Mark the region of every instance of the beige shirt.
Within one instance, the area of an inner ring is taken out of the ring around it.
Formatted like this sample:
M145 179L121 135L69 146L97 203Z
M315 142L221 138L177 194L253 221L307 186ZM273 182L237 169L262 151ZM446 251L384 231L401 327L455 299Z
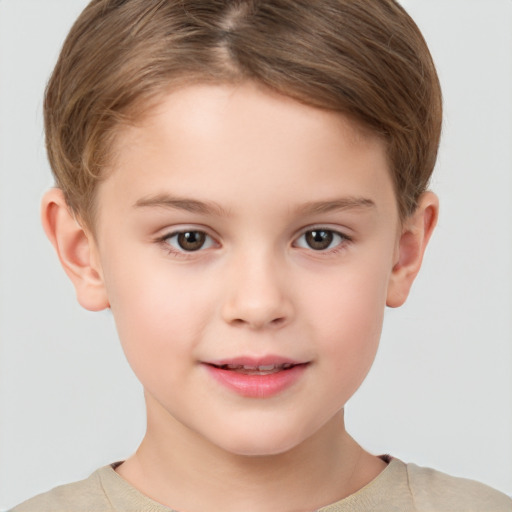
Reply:
M385 470L366 486L354 494L338 502L321 508L318 512L512 512L512 499L501 493L474 481L452 477L434 470L404 463L397 459L392 459ZM113 466L106 466L96 471L86 480L58 487L47 493L35 497L14 508L11 512L173 512L169 508L158 503L144 495L124 480L114 471Z

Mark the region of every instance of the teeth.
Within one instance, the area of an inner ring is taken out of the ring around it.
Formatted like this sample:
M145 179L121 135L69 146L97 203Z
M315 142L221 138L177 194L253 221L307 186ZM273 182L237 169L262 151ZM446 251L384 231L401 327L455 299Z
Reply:
M285 363L281 365L270 364L268 365L251 366L247 365L240 365L230 364L222 365L221 368L231 370L239 370L259 372L270 372L283 369L289 369L294 365L291 363Z

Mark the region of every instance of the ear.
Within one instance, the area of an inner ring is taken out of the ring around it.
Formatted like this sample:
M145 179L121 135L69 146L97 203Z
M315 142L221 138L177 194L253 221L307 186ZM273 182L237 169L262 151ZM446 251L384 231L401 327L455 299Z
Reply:
M57 253L62 266L75 288L78 301L85 309L92 311L98 311L108 308L109 304L103 280L97 251L93 236L82 227L70 210L61 189L55 188L49 190L43 197L41 208L41 216L43 227L48 238L54 247Z
M404 222L398 243L395 264L392 270L388 287L387 300L386 304L390 307L400 307L406 300L414 280L419 272L426 247L437 222L439 209L439 202L437 196L431 192L426 192L421 196L416 209Z

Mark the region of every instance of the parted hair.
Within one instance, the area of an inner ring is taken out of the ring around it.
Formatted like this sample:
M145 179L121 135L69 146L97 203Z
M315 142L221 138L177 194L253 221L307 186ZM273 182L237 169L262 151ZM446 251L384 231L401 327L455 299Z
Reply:
M428 48L416 24L395 0L93 0L77 19L66 40L46 89L44 108L47 151L57 186L62 189L69 207L87 226L93 224L97 183L107 176L116 137L123 125L137 122L166 94L178 87L192 83L235 83L250 80L309 105L342 113L384 140L401 219L414 212L419 197L426 189L435 164L441 131L442 101L438 77Z

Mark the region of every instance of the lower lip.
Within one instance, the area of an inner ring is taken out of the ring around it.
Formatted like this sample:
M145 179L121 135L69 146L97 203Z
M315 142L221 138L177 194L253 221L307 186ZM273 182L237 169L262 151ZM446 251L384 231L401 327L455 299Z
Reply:
M204 365L211 375L221 384L240 395L245 397L256 398L267 398L278 394L289 388L299 380L307 368L308 364L300 364L288 369L269 374L255 375L250 375L230 370L226 370L210 365Z

